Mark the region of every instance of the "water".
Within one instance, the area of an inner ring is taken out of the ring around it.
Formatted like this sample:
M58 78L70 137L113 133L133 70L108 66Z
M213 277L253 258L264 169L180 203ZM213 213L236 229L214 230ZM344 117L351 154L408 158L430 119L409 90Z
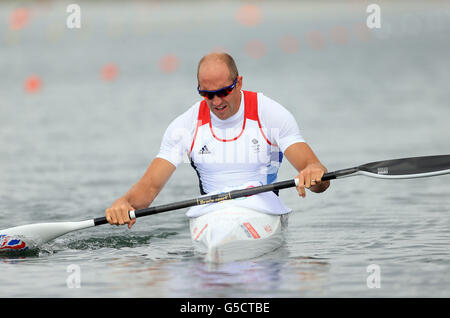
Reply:
M0 2L0 229L18 225L51 221L77 221L96 217L141 176L156 153L166 126L173 118L198 100L195 90L196 63L203 54L217 47L225 48L236 58L246 89L261 91L286 106L296 117L305 138L330 171L379 160L402 157L450 153L449 55L450 7L448 1L394 3L381 1L383 29L358 34L358 26L365 21L367 2L347 1L318 4L311 2L258 2L254 20L239 22L240 2L150 2L79 2L82 9L82 30L70 30L65 27L67 1L28 3L30 22L17 32L9 28L11 12L19 6L13 2ZM4 256L0 260L1 297L388 297L449 297L450 176L425 179L389 181L358 177L334 181L326 194L307 193L307 199L300 199L292 188L280 192L285 204L293 208L284 247L257 259L211 266L193 252L184 209L140 219L132 230L107 225L68 234L49 243L31 256ZM198 179L189 164L182 164L153 204L163 204L198 196ZM30 74L38 74L44 83L39 93L27 94L22 85ZM100 69L109 62L119 66L118 78L109 82L101 79ZM286 161L279 172L279 181L294 177L296 172ZM334 41L330 34L338 25L347 31L347 41ZM175 56L174 71L161 69L160 62L165 55ZM369 288L374 267L380 271L379 288ZM311 31L321 32L324 42L308 42ZM252 40L260 44L259 57L247 47ZM280 43L290 37L291 52L286 52ZM79 289L73 276L79 272Z

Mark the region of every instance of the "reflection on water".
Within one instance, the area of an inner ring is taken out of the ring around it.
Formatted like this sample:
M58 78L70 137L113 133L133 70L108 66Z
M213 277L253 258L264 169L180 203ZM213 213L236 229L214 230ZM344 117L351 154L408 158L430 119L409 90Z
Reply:
M167 258L154 260L142 255L128 256L124 259L117 259L107 264L118 279L122 278L127 286L133 286L136 297L199 297L203 298L214 297L262 297L276 294L281 297L287 297L294 294L301 296L315 290L320 295L327 284L327 278L330 266L326 259L307 257L285 258L289 251L282 247L274 252L256 259L239 261L220 264L207 263L191 251L182 253L184 258L173 259Z

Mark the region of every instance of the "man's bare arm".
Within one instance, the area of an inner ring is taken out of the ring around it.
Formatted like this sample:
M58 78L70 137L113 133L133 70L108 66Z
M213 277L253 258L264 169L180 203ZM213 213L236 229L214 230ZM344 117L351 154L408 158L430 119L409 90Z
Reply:
M286 149L284 154L291 164L296 168L299 173L297 177L299 180L299 185L296 187L300 196L305 197L305 188L307 188L314 192L318 193L323 192L329 187L330 183L329 181L321 181L323 174L327 172L326 167L322 164L309 146L309 145L303 142L299 142L291 145Z

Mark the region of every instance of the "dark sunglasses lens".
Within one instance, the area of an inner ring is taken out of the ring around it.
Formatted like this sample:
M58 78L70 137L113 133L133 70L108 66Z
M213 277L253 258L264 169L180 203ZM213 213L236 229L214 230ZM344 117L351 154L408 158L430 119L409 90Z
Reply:
M226 88L222 90L218 92L217 91L217 96L221 98L224 97L228 96L231 92L232 92L233 88Z
M226 89L223 89L221 90L217 92L216 91L216 95L220 98L224 97L228 95L228 93Z
M214 93L207 92L203 91L199 91L199 94L203 97L207 97L205 98L212 99L214 97Z

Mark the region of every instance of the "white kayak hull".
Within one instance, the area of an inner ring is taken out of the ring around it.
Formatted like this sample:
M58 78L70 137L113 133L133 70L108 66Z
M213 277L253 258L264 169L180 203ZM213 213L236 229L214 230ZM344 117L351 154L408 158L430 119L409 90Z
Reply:
M284 241L284 231L287 227L288 214L278 215L271 215L259 212L250 208L237 207L226 207L198 217L190 219L190 231L194 249L205 256L205 261L215 263L220 263L239 260L256 258L272 251L276 249L282 245Z

